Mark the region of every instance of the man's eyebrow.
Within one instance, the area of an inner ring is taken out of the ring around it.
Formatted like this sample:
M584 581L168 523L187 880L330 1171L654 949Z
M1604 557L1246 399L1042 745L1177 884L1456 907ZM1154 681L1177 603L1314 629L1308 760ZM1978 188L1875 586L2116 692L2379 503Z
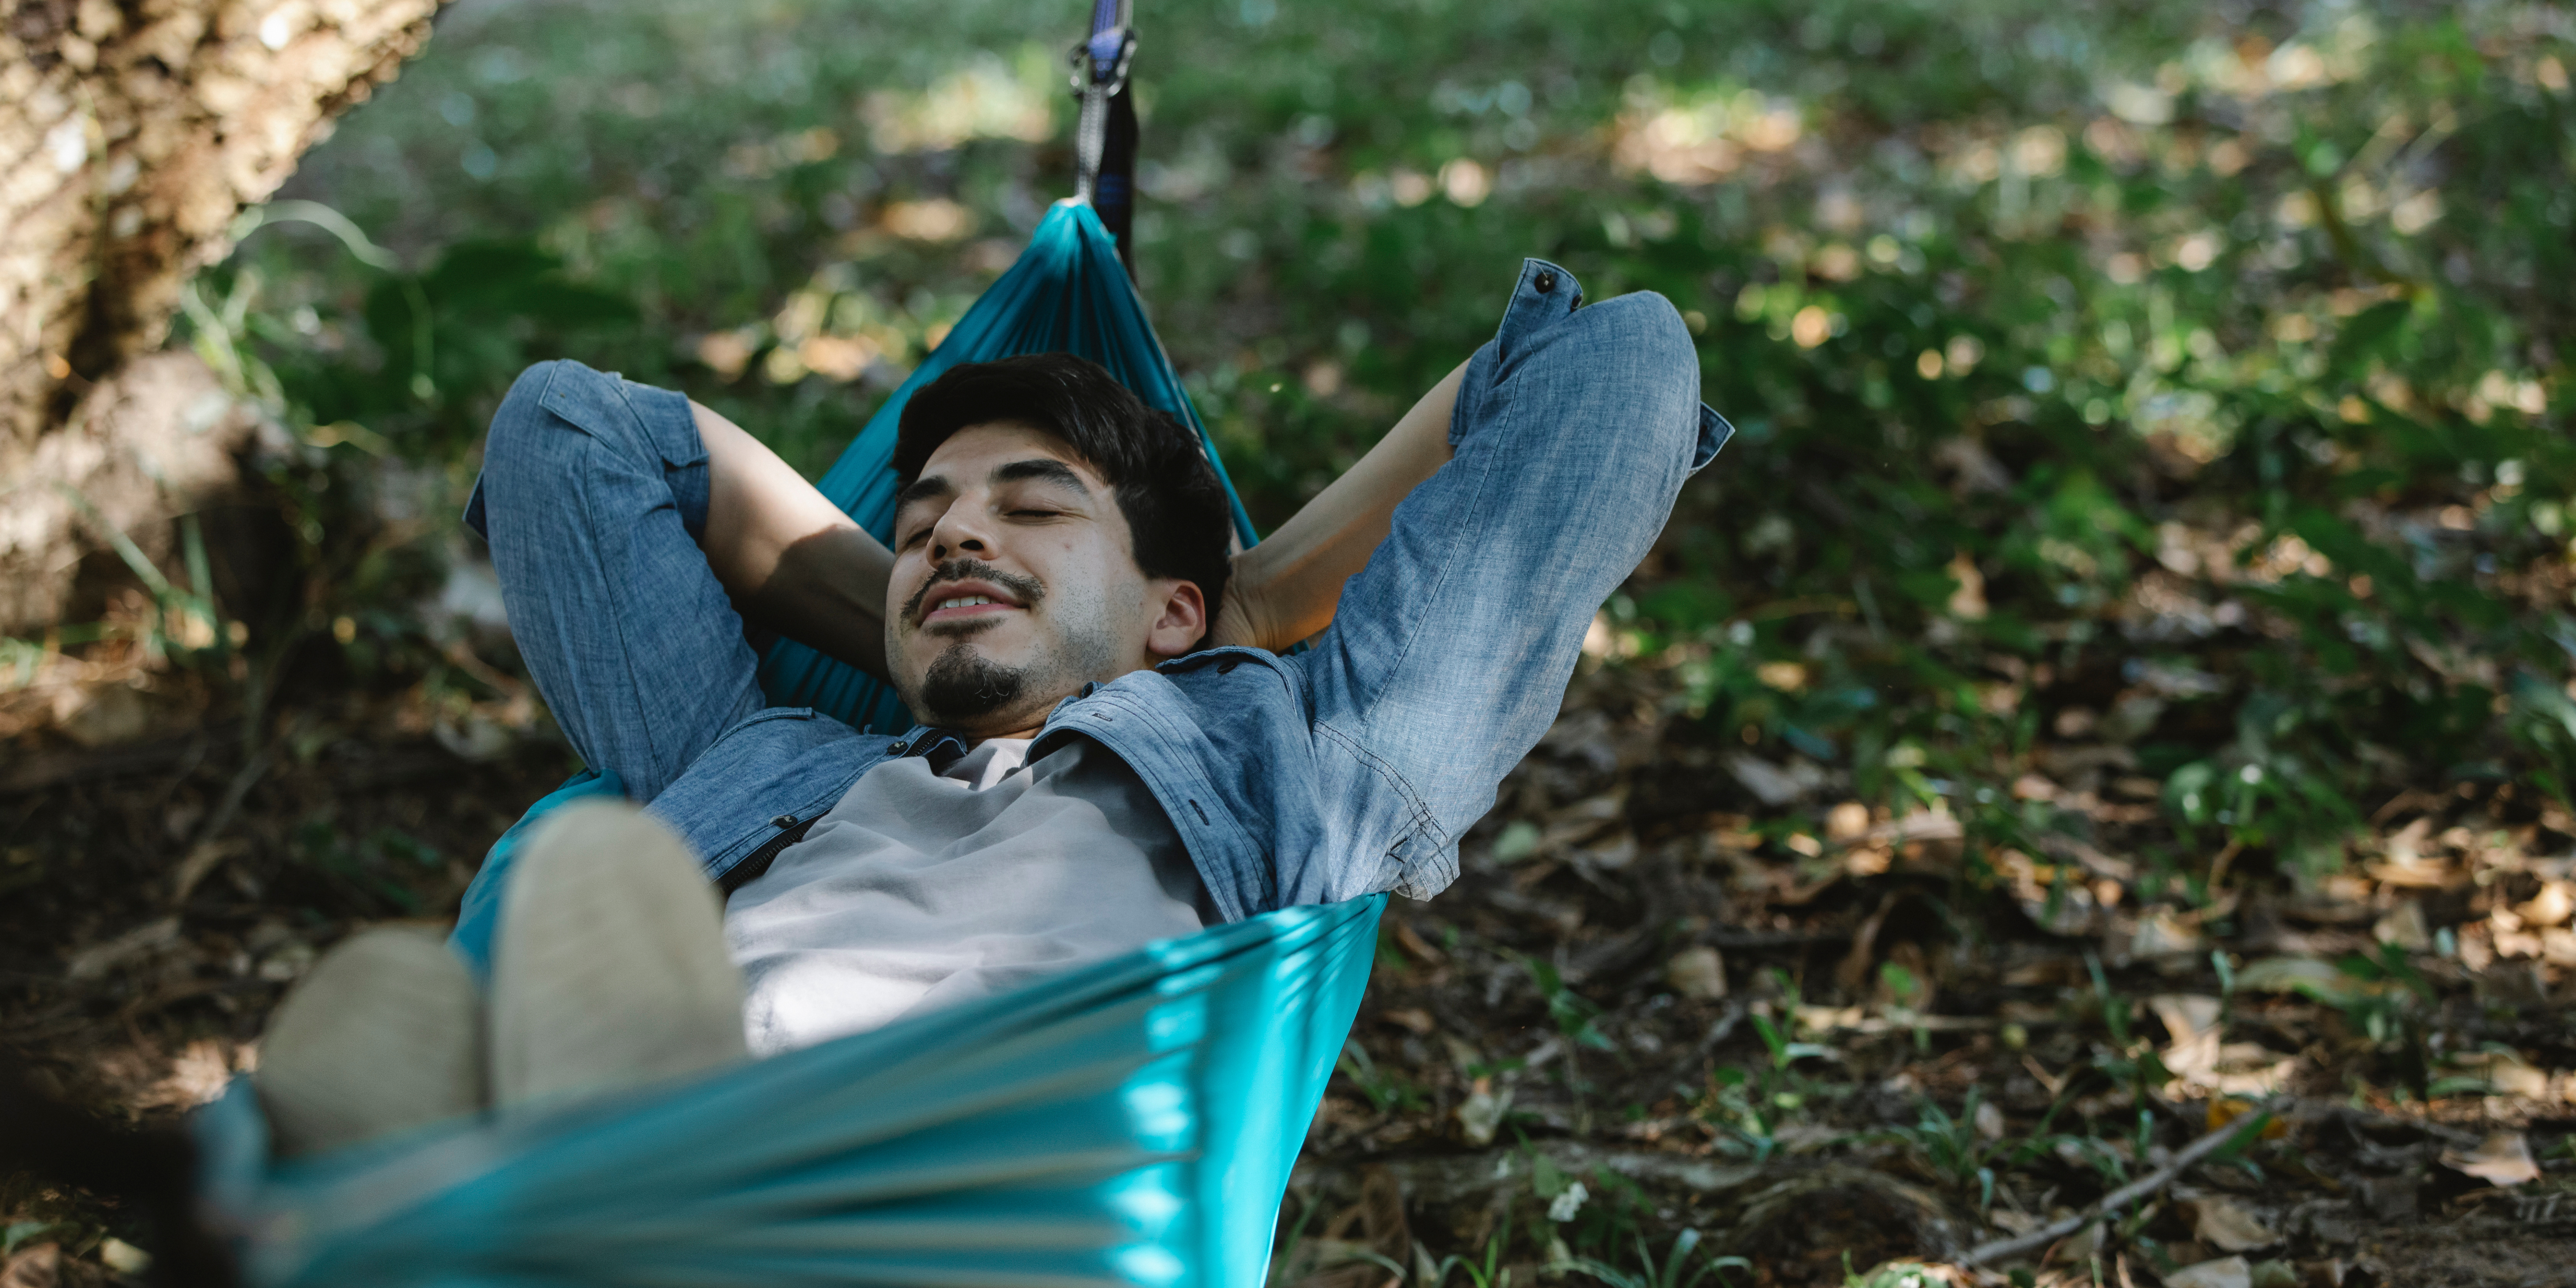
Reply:
M992 475L993 482L1037 481L1063 485L1087 496L1089 490L1076 472L1062 461L1046 458L1031 458L1007 463L996 468Z
M917 501L953 494L955 489L943 476L923 476L900 491L896 500L898 510Z

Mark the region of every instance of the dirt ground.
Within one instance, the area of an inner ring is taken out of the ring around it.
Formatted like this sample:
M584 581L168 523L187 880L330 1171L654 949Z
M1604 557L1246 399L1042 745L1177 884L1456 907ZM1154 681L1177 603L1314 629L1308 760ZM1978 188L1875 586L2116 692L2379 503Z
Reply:
M2251 873L2202 905L2146 900L2128 852L2156 814L2106 745L2041 745L2020 788L2088 812L2093 838L2038 857L2007 850L1978 861L1947 815L1831 807L1825 836L1764 834L1763 770L1664 701L1663 676L1588 661L1553 730L1464 847L1464 877L1440 899L1391 907L1375 981L1284 1208L1278 1279L1325 1288L1380 1288L1404 1264L1417 1285L1466 1278L1683 1285L1653 1273L1682 1229L1698 1230L1733 1284L1914 1283L2576 1285L2576 965L2560 961L2575 820L2507 787L2376 801L2381 838L2342 875L2309 888ZM217 703L181 732L84 748L49 730L20 733L0 763L0 1033L63 1094L128 1120L169 1121L254 1064L262 1018L316 955L362 924L449 915L489 840L568 770L569 753L540 733L498 743L413 733L397 693L271 713L254 743ZM18 1178L0 1184L9 1288L120 1280L147 1236L118 1207ZM2100 1224L1971 1266L1969 1250L2070 1217L2260 1102L2277 1111L2257 1142L2185 1171ZM1817 802L1842 790L1831 770L1770 766Z

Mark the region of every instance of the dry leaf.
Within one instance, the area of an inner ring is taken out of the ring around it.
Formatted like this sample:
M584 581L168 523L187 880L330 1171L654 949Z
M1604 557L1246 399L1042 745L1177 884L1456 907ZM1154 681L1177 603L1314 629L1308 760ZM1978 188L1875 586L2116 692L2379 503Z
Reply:
M2432 946L2432 936L2419 900L2407 899L2398 903L2374 923L2372 934L2376 941L2410 951L2424 951Z
M1797 763L1784 767L1745 752L1734 752L1723 758L1723 765L1737 782L1755 795L1764 805L1775 809L1792 804L1823 785L1823 775L1812 767Z
M1836 843L1850 843L1866 835L1872 829L1869 808L1858 801L1847 801L1833 807L1827 814L1825 823L1827 838Z
M2011 793L2015 799L2047 801L2055 799L2062 792L2056 783L2041 775L2033 773L2024 773L2011 784Z
M2539 956L2551 963L2560 966L2576 966L2576 931L2565 927L2552 927L2540 932L2541 946Z
M2252 1288L2251 1266L2242 1255L2201 1262L2163 1276L2166 1288Z
M2548 1094L2550 1079L2547 1073L2526 1063L2511 1053L2481 1052L2458 1058L2457 1063L2463 1070L2474 1073L2492 1085L2499 1094L2541 1098Z
M1381 1164L1367 1168L1363 1175L1360 1198L1363 1211L1363 1228L1373 1249L1390 1260L1402 1260L1412 1243L1399 1184L1390 1170Z
M1989 613L1989 607L1985 593L1985 580L1972 558L1965 551L1957 553L1946 570L1957 585L1946 605L1950 614L1964 620L1981 620Z
M2013 1235L2025 1234L2045 1223L2041 1216L1998 1207L1988 1213L1988 1218L1993 1226Z
M2082 1264L2092 1259L2100 1252L2106 1236L2105 1224L2097 1222L2079 1229L2052 1246L2045 1259L2059 1263Z
M1436 1022L1428 1012L1420 1008L1393 1009L1382 1013L1382 1018L1419 1035L1428 1035L1436 1029Z
M2008 1123L2002 1110L1994 1102L1986 1101L1978 1104L1973 1121L1975 1129L1982 1138L1991 1141L2000 1141L2008 1130Z
M2207 941L2193 922L2167 908L2159 906L2144 913L2139 919L2129 947L2131 956L2147 959L2185 954L2198 954L2207 951Z
M2205 1198L2198 1201L2193 1237L2226 1252L2247 1252L2280 1242L2280 1237L2244 1208L2225 1198Z
M111 1237L104 1240L97 1249L97 1254L102 1262L120 1275L140 1275L152 1265L152 1257L141 1249L118 1238Z
M61 1281L62 1256L58 1244L46 1242L23 1249L0 1261L0 1288L55 1288Z
M172 904L184 903L197 884L225 861L250 850L248 842L236 839L209 842L192 847L172 876Z
M2442 1164L2468 1175L2484 1179L2499 1187L2509 1187L2540 1179L2541 1172L2530 1152L2525 1136L2521 1132L2499 1131L2490 1134L2476 1151L2464 1154L2456 1150L2445 1150L2439 1158Z
M1512 1103L1513 1091L1509 1084L1497 1089L1490 1078L1477 1078L1471 1084L1469 1093L1454 1112L1465 1139L1472 1145L1482 1147L1491 1144L1496 1130Z
M205 1039L190 1043L173 1062L169 1074L142 1097L143 1102L155 1106L193 1108L210 1103L221 1096L230 1086L235 1071L228 1044L217 1040Z
M105 942L93 945L73 955L67 965L65 976L74 982L100 978L119 965L176 943L179 938L180 923L177 917L165 917L136 928Z
M2544 883L2538 895L2512 909L2528 924L2537 927L2555 926L2570 920L2571 915L2576 915L2576 894L2571 894L2570 883L2562 881L2549 881Z
M2239 1098L2220 1096L2209 1100L2205 1116L2206 1130L2214 1131L2260 1108L2256 1101ZM2266 1123L2260 1133L2260 1138L2266 1140L2282 1139L2288 1135L2289 1123L2276 1117Z
M1667 982L1682 996L1696 1000L1712 1000L1725 997L1729 991L1722 959L1715 949L1703 946L1685 948L1669 960L1665 972Z
M1406 951L1427 964L1438 965L1446 960L1446 954L1423 938L1409 923L1398 921L1395 925L1395 936Z
M1405 1219L1400 1188L1392 1173L1381 1164L1363 1172L1359 1202L1334 1216L1318 1238L1309 1241L1306 1249L1316 1270L1299 1280L1299 1288L1394 1288L1400 1279L1378 1261L1361 1259L1371 1256L1400 1264L1413 1242Z

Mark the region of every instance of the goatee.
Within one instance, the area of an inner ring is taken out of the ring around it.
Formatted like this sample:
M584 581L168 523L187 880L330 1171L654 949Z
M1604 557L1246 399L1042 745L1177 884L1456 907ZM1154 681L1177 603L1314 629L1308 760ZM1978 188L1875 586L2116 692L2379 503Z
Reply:
M921 715L936 722L953 723L975 719L1000 709L1017 700L1027 685L1027 672L999 664L979 653L963 640L952 644L935 659L925 675L921 697L926 710Z

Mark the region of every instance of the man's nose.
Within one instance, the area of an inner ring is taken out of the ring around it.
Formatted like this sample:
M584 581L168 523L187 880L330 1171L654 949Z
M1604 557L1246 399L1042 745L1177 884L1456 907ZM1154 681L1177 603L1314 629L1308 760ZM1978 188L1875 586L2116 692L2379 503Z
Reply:
M964 554L988 555L994 550L990 537L969 507L959 504L951 507L933 527L930 542L930 558L935 563Z

